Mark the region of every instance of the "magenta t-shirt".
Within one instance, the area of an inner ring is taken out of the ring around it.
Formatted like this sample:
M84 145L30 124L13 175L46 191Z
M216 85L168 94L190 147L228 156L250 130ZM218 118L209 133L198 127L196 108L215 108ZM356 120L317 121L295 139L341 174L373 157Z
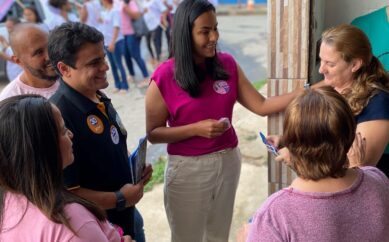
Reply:
M256 214L250 228L249 236L246 242L269 242L292 241L300 242L312 241L319 242L340 241L345 242L374 241L379 242L389 241L389 179L380 171L374 167L364 167L360 169L356 168L358 172L358 177L352 186L345 190L333 193L320 193L304 192L298 191L292 188L286 188L270 196Z
M170 59L163 63L158 68L153 74L151 79L156 83L162 95L167 107L169 113L168 124L171 127L181 126L197 122L202 120L211 119L219 120L220 118L227 117L231 122L232 118L233 107L237 99L238 91L238 71L236 63L231 55L224 53L218 53L217 56L225 70L229 73L230 77L228 80L214 80L207 76L205 80L201 83L201 93L199 97L195 98L190 97L189 94L179 87L174 78L174 60ZM221 136L214 138L206 138L197 136L175 143L168 144L167 150L169 154L174 155L193 156L207 154L229 148L233 148L237 146L238 142L234 128L232 127Z

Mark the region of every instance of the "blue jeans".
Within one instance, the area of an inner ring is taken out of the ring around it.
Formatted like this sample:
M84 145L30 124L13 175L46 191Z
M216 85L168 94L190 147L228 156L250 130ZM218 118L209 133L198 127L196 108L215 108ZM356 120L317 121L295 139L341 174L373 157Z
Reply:
M109 51L107 47L106 48L106 53L108 57L114 79L115 87L118 89L123 89L128 90L129 88L126 78L126 73L123 66L122 60L122 56L124 52L124 47L125 47L124 43L124 39L120 39L122 40L117 41L115 45L115 49L113 53ZM119 69L120 75L122 77L119 77L118 71Z
M160 60L162 45L162 29L159 25L155 30L151 31L146 35L147 47L152 58L156 58L159 62ZM154 55L153 49L151 45L152 41L155 48L156 53Z
M134 75L133 71L131 73L131 69L133 70L133 64L132 66L131 56L135 61L139 67L141 71L144 78L148 77L148 73L145 62L144 61L141 55L140 42L141 44L141 37L137 37L134 35L125 35L125 42L124 55L126 63L131 75L134 76Z
M134 213L134 228L135 236L133 239L137 242L145 242L145 235L143 227L144 227L143 219L140 213L135 206Z

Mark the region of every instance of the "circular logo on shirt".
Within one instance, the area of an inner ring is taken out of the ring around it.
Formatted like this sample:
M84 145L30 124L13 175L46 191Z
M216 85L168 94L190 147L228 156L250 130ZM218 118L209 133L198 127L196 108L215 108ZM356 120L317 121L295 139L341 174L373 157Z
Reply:
M87 124L89 128L93 133L98 134L99 134L103 133L104 129L104 127L103 123L101 119L95 115L89 115L87 118Z
M111 125L110 130L110 132L111 138L114 144L118 144L120 139L119 134L117 128L113 125Z
M214 82L213 87L214 91L219 94L227 94L230 90L229 84L225 81L223 80L219 80Z

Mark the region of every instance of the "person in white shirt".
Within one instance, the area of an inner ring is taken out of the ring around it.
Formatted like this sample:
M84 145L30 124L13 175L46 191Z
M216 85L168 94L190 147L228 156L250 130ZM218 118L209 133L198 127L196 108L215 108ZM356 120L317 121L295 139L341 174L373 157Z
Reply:
M18 75L22 72L22 71L21 67L12 60L13 51L12 50L8 42L5 37L1 36L1 40L0 40L2 48L0 48L0 58L4 59L6 62L6 72L8 80L8 81L12 81ZM8 34L12 32L16 25L20 23L20 20L17 18L12 16L8 16L6 20L5 24Z
M101 31L104 36L104 44L106 49L106 53L109 61L114 79L115 87L115 92L119 92L124 93L128 92L129 87L128 84L125 71L122 60L122 56L124 55L124 50L125 46L124 38L120 31L120 13L118 9L113 7L113 0L102 0L103 11L101 15L103 20ZM120 72L120 77L118 72L118 71Z
M151 63L152 65L157 66L161 60L162 44L162 31L168 27L167 16L169 10L161 0L146 0L143 2L144 8L144 18L147 26L150 31L146 37L148 50L152 58ZM151 41L152 41L155 49L155 53L154 53L151 45Z
M53 67L50 63L48 57L47 42L48 44L48 33L41 29L38 25L31 23L22 23L17 25L10 35L10 43L13 50L12 60L22 68L23 72L4 88L0 94L0 101L11 96L26 94L38 94L47 98L54 94L59 86L58 77Z
M101 29L102 19L101 15L102 9L102 8L101 4L99 0L85 0L83 5L80 11L80 22L84 23L90 26L94 27L99 30Z
M75 22L79 21L79 20L76 14L72 12L72 7L69 1L67 0L48 0L48 5L49 9L52 13L53 14L46 19L46 23L49 29L51 30L65 22ZM77 9L78 9L82 8L80 4L76 4Z

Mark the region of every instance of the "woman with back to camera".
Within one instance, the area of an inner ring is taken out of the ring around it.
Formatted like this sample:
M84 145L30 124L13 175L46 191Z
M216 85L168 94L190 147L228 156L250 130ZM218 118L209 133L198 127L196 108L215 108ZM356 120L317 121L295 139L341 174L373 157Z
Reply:
M36 95L23 95L11 97L0 102L0 219L0 241L7 241L89 241L120 241L119 233L108 223L102 210L92 203L77 196L65 190L62 178L62 169L73 162L72 138L73 134L65 127L60 111L43 97ZM124 241L130 241L130 237L126 236Z
M352 145L356 134L356 125L353 113L345 99L331 87L323 87L316 90L308 90L293 101L287 109L285 114L283 143L287 149L280 150L284 157L290 157L286 161L296 173L297 177L288 188L285 188L269 197L255 215L249 233L248 242L265 241L351 241L387 241L389 237L389 181L381 171L374 167L348 168L348 151ZM364 155L356 155L360 158Z
M164 195L165 207L172 235L172 241L184 242L213 241L228 241L236 190L239 178L241 165L237 136L231 124L233 107L237 101L249 110L261 116L282 111L298 92L266 99L253 87L231 55L216 51L219 36L215 8L206 0L184 0L178 7L174 18L170 59L161 64L151 77L151 82L146 95L146 125L149 141L153 143L168 143L168 162L165 174L165 191Z

